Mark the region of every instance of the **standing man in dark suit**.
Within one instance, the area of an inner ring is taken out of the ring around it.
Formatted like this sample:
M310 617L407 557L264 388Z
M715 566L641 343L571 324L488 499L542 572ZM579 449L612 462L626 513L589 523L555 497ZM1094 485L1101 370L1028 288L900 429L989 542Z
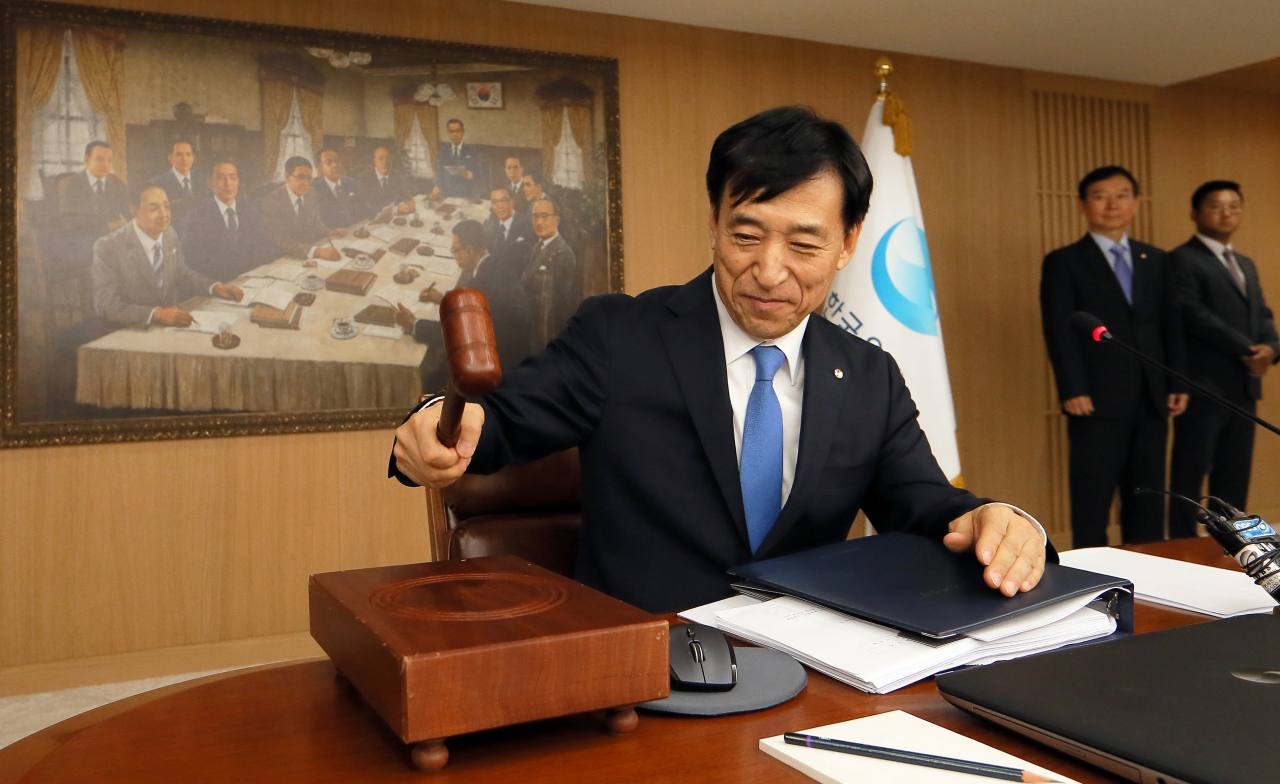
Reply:
M525 269L525 264L533 247L538 240L529 217L515 212L512 197L506 189L496 188L491 193L491 214L484 223L488 247L496 262L508 268L518 281Z
M455 118L447 121L446 126L449 141L439 145L439 153L437 157L436 184L431 197L450 197L475 198L479 191L477 176L479 172L480 155L473 145L464 143L465 128L461 120Z
M92 271L95 312L116 326L143 328L158 325L185 327L192 323L191 314L179 305L183 300L207 294L238 302L243 296L242 290L235 286L216 282L190 269L185 263L181 243L171 225L171 212L167 196L160 186L151 186L142 190L132 208L133 220L95 243Z
M212 192L194 201L186 225L178 232L186 253L186 264L197 272L216 280L231 281L254 268L271 260L271 247L267 240L264 218L256 205L238 199L238 169L233 161L223 160L215 164L207 181Z
M1118 338L1180 371L1185 364L1174 282L1166 269L1164 252L1128 237L1127 230L1138 208L1139 184L1127 170L1113 165L1090 171L1079 184L1080 209L1089 224L1089 233L1075 243L1047 254L1043 263L1040 296L1044 334L1063 409L1068 416L1070 493L1074 547L1105 546L1110 504L1118 486L1120 492L1122 534L1125 543L1163 539L1163 497L1156 494L1136 494L1137 489L1163 489L1168 417L1183 413L1188 396L1162 374L1113 347L1095 345L1068 323L1075 311L1087 311L1101 318Z
M386 208L394 205L396 214L405 215L415 211L413 187L407 178L392 168L392 151L384 145L375 149L373 157L373 168L363 173L357 178L358 190L366 203L366 215L376 215Z
M312 257L332 261L341 260L341 253L327 241L329 235L344 236L347 229L329 230L320 217L312 187L312 167L308 159L296 155L285 162L285 184L271 192L261 200L268 237L275 255L304 259Z
M59 228L62 232L61 255L68 261L87 265L92 256L92 248L97 239L119 228L129 221L131 215L128 189L124 181L113 173L113 149L105 141L92 141L85 148L84 173L65 177L58 182L58 202Z
M533 228L538 240L531 250L521 279L528 297L534 321L535 341L539 347L544 346L559 333L575 309L573 298L573 286L577 269L576 254L559 232L560 221L557 205L549 199L541 199L533 203L531 215Z
M1038 583L1047 553L1040 525L1009 506L989 504L948 483L930 451L902 376L888 353L811 314L821 305L838 269L849 264L869 202L872 178L860 150L845 128L800 106L768 110L723 132L713 145L706 180L711 205L709 227L713 267L686 284L655 289L635 297L617 294L588 299L553 344L503 376L502 386L482 402L466 404L458 446L445 449L435 437L440 396L424 400L399 429L388 471L404 483L445 487L466 471L483 474L578 445L581 459L583 523L576 578L649 611L666 612L731 596L727 568L844 540L860 507L880 531L910 531L940 539L954 551L973 550L986 567L985 582L1011 596Z
M515 212L526 215L530 212L531 204L524 197L524 169L520 158L512 156L506 159L504 166L506 180L502 185L512 200Z
M1188 372L1194 380L1253 413L1262 393L1261 379L1280 356L1280 342L1270 308L1266 305L1254 261L1233 249L1230 241L1243 216L1243 197L1237 182L1211 180L1193 193L1191 215L1198 233L1169 255L1179 283L1181 312L1185 335ZM1176 420L1170 484L1171 491L1198 500L1205 475L1209 474L1209 493L1245 510L1251 471L1255 424L1193 392L1186 413ZM1176 500L1170 507L1170 537L1195 536L1194 508Z
M171 164L171 168L154 177L149 184L164 188L172 206L181 200L204 195L206 180L205 175L194 169L195 156L192 146L189 141L181 140L173 143L168 159Z
M504 371L512 369L532 353L530 338L530 316L522 287L512 272L501 264L489 253L484 229L478 221L464 220L454 226L452 232L452 253L462 271L456 288L473 288L482 292L488 301L500 361ZM438 320L417 319L411 311L400 304L396 317L398 323L420 343L443 347L443 338ZM439 304L444 293L435 287L421 291L420 300Z
M360 196L355 179L345 176L345 166L338 152L330 147L319 152L320 169L323 176L319 181L312 184L320 217L329 230L349 227L372 215L365 200Z

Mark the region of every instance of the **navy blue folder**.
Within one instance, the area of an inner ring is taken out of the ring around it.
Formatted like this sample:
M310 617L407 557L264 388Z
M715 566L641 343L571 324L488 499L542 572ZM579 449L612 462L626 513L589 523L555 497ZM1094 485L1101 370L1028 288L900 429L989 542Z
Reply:
M940 541L906 533L887 533L837 543L798 553L735 567L729 571L751 588L788 595L893 628L936 639L949 638L1068 598L1120 588L1111 599L1110 611L1118 618L1120 632L1132 632L1132 585L1126 580L1048 563L1040 583L1030 591L1006 598L983 581L984 567L972 553L951 553Z

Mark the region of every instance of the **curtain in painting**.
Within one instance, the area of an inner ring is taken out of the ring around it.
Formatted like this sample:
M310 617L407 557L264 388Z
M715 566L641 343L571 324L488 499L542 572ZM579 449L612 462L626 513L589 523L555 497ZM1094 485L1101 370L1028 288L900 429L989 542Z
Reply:
M28 193L32 171L32 144L34 115L50 101L59 74L64 30L53 28L32 26L19 28L16 32L16 134L18 210L22 210L23 196Z
M112 146L114 174L127 180L126 133L123 112L123 89L125 37L123 32L97 28L73 28L76 61L85 93L95 112L104 119L107 141Z

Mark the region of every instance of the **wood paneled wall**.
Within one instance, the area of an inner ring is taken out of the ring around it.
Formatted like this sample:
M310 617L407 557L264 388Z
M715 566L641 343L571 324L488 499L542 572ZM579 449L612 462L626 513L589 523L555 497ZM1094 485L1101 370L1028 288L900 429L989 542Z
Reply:
M318 571L425 559L429 554L423 496L383 478L390 433L377 431L0 451L0 694L237 663L247 656L297 655L306 649L305 576ZM1265 281L1280 280L1280 106L1274 98L1190 90L1145 88L896 54L892 87L905 100L916 130L914 159L925 216L954 392L964 473L971 489L1050 516L1050 448L1044 423L1049 392L1037 302L1039 252L1031 89L1150 101L1156 241L1169 246L1187 236L1185 197L1204 178L1233 175L1246 183L1249 218L1238 245L1259 260ZM875 89L870 67L880 52L487 0L368 0L356 4L333 0L193 0L178 7L163 0L120 0L109 5L145 10L616 57L620 64L622 160L627 291L690 279L709 263L703 171L709 146L719 130L763 108L786 103L807 103L861 134ZM1280 490L1264 486L1280 460L1280 445L1260 439L1256 497L1280 512ZM1269 400L1262 411L1275 414L1280 404Z

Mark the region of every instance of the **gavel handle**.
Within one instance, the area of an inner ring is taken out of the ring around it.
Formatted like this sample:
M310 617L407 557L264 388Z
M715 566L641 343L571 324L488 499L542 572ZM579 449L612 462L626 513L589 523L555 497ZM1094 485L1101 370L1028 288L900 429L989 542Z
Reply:
M446 390L446 395L442 404L441 416L437 426L437 437L442 445L451 448L456 445L460 435L461 420L466 401L465 397L450 383Z

